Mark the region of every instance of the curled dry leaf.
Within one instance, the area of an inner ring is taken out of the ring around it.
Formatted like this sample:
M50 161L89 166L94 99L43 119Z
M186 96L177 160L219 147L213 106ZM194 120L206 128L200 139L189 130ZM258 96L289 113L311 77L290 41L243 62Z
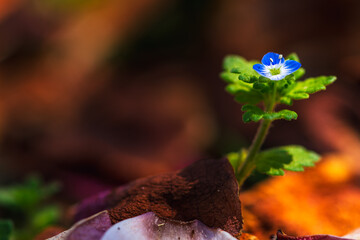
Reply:
M331 235L313 235L297 237L289 236L285 234L281 231L278 231L276 235L276 240L356 240L353 238L339 237Z

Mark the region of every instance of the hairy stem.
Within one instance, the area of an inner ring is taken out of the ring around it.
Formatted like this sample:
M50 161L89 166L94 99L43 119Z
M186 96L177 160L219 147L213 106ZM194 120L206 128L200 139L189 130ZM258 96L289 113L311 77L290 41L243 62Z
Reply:
M257 132L257 133L249 149L248 155L244 161L240 166L237 172L236 173L237 179L239 183L239 189L241 188L244 182L255 168L256 167L255 162L255 158L263 143L268 133L272 121L267 119L263 119L265 120L262 120ZM272 95L268 105L266 105L265 109L267 112L271 112L274 110L276 103L277 89L276 82L274 82L273 95Z

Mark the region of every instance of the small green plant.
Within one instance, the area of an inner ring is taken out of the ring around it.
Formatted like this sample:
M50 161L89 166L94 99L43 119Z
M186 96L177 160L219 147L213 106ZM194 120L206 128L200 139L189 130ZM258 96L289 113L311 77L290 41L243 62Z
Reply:
M11 221L9 220L4 220L0 219L0 240L9 240L11 237L13 230L13 225Z
M0 221L0 240L7 240L12 239L16 240L31 239L46 227L59 221L60 215L60 210L59 206L49 202L49 198L59 191L59 185L56 183L44 184L40 178L36 176L30 176L23 183L15 185L3 187L0 186L0 212L1 216Z
M293 100L308 99L310 94L326 89L326 86L332 83L336 80L336 76L321 76L300 81L299 79L305 74L305 70L301 66L298 56L294 53L289 55L286 59L280 54L269 52L262 59L261 63L254 61L248 61L239 56L226 56L223 66L224 70L221 74L222 79L228 83L226 89L230 94L234 95L235 101L244 104L241 111L244 111L243 118L244 123L261 121L256 135L249 149L241 149L238 153L229 153L228 158L234 168L236 177L241 187L246 179L255 169L262 173L270 175L284 175L284 170L297 171L303 171L305 167L313 166L319 159L319 155L300 146L296 145L284 146L263 151L259 151L267 135L272 122L279 119L292 120L297 119L298 116L296 112L285 109L276 112L276 108L279 104L292 105Z

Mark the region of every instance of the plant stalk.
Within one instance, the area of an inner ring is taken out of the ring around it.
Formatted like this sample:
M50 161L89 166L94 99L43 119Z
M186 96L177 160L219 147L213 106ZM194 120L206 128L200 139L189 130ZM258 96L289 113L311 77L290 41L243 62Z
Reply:
M237 175L239 186L240 190L244 182L251 173L255 168L255 157L258 152L260 149L265 139L272 121L270 120L262 120L262 121L259 127L255 138L251 146L250 147L248 154L245 160L241 166L240 167Z
M244 182L255 168L256 166L255 162L255 158L263 143L268 133L272 120L267 119L263 119L259 127L256 135L249 149L248 155L247 156L245 160L241 165L238 170L236 174L239 185L240 190ZM269 105L265 107L267 112L273 112L276 104L277 88L276 83L278 82L274 82L273 94L270 101Z

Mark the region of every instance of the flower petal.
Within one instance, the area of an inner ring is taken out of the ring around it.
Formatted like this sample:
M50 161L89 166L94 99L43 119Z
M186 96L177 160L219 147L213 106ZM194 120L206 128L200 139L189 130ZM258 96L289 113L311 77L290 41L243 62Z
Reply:
M279 54L271 52L270 52L266 54L265 54L262 59L262 62L263 64L268 66L277 64L281 63L285 63L283 62L285 61L283 56Z
M284 72L284 74L288 75L294 72L300 68L301 66L302 65L298 62L293 60L286 60L283 66Z
M268 78L275 81L281 80L285 78L288 74L280 73L280 74L269 76Z
M254 64L253 67L253 69L261 75L265 77L267 77L271 76L271 72L270 74L269 68L268 70L263 64Z

